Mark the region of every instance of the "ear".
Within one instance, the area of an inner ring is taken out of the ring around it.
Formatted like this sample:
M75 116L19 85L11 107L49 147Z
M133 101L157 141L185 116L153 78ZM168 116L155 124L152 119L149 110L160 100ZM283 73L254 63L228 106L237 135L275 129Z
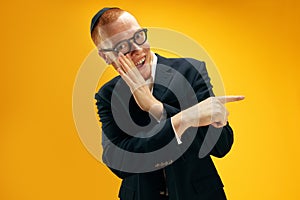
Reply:
M104 60L107 64L111 64L112 62L108 55L107 55L103 52L102 51L98 51L99 56L103 58L101 59L105 59Z
M119 63L116 61L112 62L111 64L114 68L116 70L120 67L121 67Z

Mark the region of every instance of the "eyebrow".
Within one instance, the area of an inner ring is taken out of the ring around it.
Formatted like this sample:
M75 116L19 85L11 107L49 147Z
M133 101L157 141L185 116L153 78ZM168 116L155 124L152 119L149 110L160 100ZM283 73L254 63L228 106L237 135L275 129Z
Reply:
M104 46L103 49L110 49L114 48L116 44L120 43L122 41L128 40L128 39L133 37L135 33L143 29L141 26L139 29L135 29L134 32L126 34L127 37L120 40L114 41L114 37L118 37L116 36L123 33L127 33L125 32L127 31L121 32L108 38L104 41L101 42L99 46L98 48L98 50L100 46L100 49L102 49L101 44L105 44L105 43L110 45L112 46L108 47ZM110 39L111 38L113 39Z

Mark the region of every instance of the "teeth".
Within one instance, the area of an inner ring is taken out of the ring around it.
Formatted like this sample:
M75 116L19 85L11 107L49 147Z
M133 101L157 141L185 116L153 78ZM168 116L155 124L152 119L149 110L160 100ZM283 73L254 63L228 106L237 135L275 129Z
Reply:
M145 57L143 58L139 61L136 63L135 64L136 66L141 64L145 61Z

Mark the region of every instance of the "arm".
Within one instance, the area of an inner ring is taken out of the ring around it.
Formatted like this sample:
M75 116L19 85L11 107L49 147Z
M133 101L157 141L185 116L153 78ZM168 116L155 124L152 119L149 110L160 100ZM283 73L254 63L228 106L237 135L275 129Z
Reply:
M205 151L207 156L207 154L213 155L217 157L222 157L226 155L229 151L233 143L233 132L231 128L227 122L228 112L225 107L224 104L228 102L238 101L244 98L240 96L218 97L214 97L209 77L204 62L200 62L192 59L190 61L194 67L196 67L198 72L195 76L192 82L192 86L196 94L199 103L177 114L172 118L172 122L174 126L176 133L181 137L185 133L188 128L193 127L199 127L197 132L196 139L201 146L201 151L199 155Z
M184 111L180 112L180 110L164 103L161 103L168 118L165 121L164 125L158 133L151 137L145 138L137 138L129 136L120 130L115 122L111 113L110 100L106 95L99 93L96 96L100 118L103 126L102 127L103 132L112 143L123 149L135 152L147 152L155 150L165 146L174 138L174 132L171 123L171 119L168 117L174 116L172 118L172 122L175 127L181 126L185 127L182 132L175 130L182 135L188 127L196 126L194 127L204 126L198 129L201 130L206 126L213 123L210 121L206 125L202 123L204 120L200 120L202 124L197 124L195 125L188 123L182 122L182 115L188 114L186 119L192 119L190 114ZM191 84L196 93L199 102L212 95L212 87L211 87L204 63L197 62L197 66L200 70L200 73L195 73L194 81ZM232 143L232 131L229 133L231 129L223 129L221 136L215 147L211 152L212 155L221 156L229 151ZM104 148L103 157L104 162L109 163L109 159L113 158L112 150L109 145L103 145ZM203 136L207 133L203 131L199 131L196 138L202 145L203 141ZM121 178L130 174L120 172L113 171ZM139 103L139 95L132 94L142 110L143 108ZM202 116L193 117L199 121L199 120ZM180 116L178 121L176 123L176 117ZM185 122L191 121L195 122L194 118L193 120L188 120ZM162 126L162 122L156 126ZM202 113L204 109L200 109ZM209 115L210 119L213 116ZM129 80L126 81L127 85ZM203 102L201 105L205 105ZM192 108L191 110L196 110Z
M149 132L153 131L157 133L150 137L142 138L131 136L119 128L114 118L112 113L112 109L116 109L111 103L110 98L111 100L110 92L106 92L110 89L102 88L95 96L99 116L102 123L102 140L103 152L102 157L103 161L110 169L110 170L120 178L123 178L135 174L126 172L126 165L130 164L133 168L136 167L140 167L140 165L144 163L146 164L147 160L143 158L137 162L138 159L132 158L130 156L127 152L135 152L140 154L154 151L163 147L170 143L170 142L174 137L175 133L174 133L170 122L170 118L166 120L156 124ZM172 112L176 112L176 108L171 108ZM150 163L150 165L153 165L153 171L156 163ZM169 115L172 113L167 113L165 114Z
M159 149L163 147L169 143L174 137L174 133L171 126L170 118L160 123L156 123L153 127L146 128L144 129L142 128L138 130L139 132L134 133L130 132L124 132L117 123L113 115L112 110L121 108L115 108L114 105L111 105L110 97L106 97L106 95L103 95L103 90L99 90L101 91L95 95L96 103L98 110L98 114L100 118L102 125L102 131L111 142L122 149L132 152L139 153L145 153L154 151ZM141 131L148 131L143 135L153 135L150 137L135 137L132 135L142 135ZM120 114L123 118L128 117L123 113L128 111L123 110L119 110ZM130 130L135 131L135 128Z

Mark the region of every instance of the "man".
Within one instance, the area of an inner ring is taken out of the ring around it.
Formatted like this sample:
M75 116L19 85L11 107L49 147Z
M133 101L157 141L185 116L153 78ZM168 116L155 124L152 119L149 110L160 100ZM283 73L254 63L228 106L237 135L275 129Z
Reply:
M227 121L228 113L224 105L227 102L242 100L243 96L214 97L211 84L204 63L193 59L177 59L165 58L152 52L147 41L147 29L143 29L131 14L118 8L103 8L93 17L90 30L93 41L97 47L100 55L108 64L112 64L120 75L105 84L95 96L99 116L102 123L102 130L103 160L112 171L119 177L123 179L119 194L120 200L191 200L195 199L211 200L226 199L222 182L212 161L210 155L221 157L225 156L229 151L233 142L233 133Z

